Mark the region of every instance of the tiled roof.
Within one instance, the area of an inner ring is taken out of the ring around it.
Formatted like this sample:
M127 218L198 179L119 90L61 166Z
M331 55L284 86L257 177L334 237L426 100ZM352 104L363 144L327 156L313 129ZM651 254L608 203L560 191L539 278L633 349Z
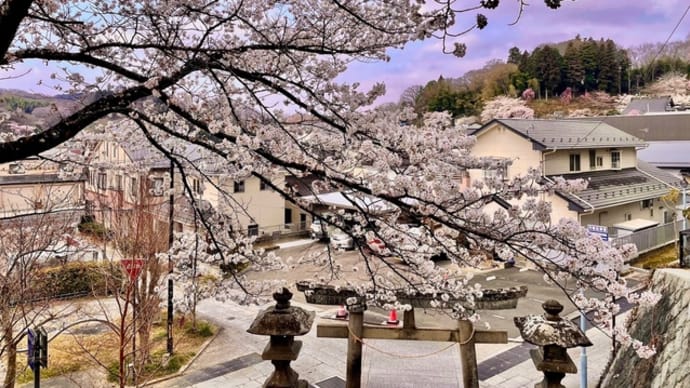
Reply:
M668 193L672 186L676 186L680 183L679 179L668 173L643 162L638 168L631 168L620 170L613 170L589 172L578 174L568 174L566 179L586 179L589 183L587 189L573 194L560 193L579 210L594 210L617 206L638 201L660 197Z
M601 121L577 120L505 119L495 120L521 134L546 149L570 149L593 148L624 147L639 147L645 145L644 141Z
M641 138L647 141L667 141L690 140L690 113L686 111L682 112L652 113L639 116L609 116L596 118L616 127L630 134Z

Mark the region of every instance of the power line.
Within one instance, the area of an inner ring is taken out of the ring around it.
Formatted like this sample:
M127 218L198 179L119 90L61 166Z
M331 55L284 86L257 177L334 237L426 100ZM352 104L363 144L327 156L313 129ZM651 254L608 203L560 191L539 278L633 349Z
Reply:
M661 47L652 59L649 64L649 76L651 77L653 70L653 65L657 58L661 54L668 44L670 40L675 33L682 22L690 10L690 5L689 5L673 29L664 42Z

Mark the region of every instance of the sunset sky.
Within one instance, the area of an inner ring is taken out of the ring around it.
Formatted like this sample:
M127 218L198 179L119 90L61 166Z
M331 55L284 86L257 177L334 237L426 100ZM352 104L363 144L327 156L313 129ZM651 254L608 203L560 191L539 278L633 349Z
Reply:
M446 77L459 77L467 71L480 68L490 59L506 59L509 48L516 46L530 51L538 44L550 42L560 42L576 36L611 39L625 48L645 43L664 42L689 5L687 0L564 0L560 9L554 11L546 7L542 0L532 0L517 25L509 26L517 15L517 0L503 0L497 10L481 10L489 19L489 25L483 30L474 30L458 39L467 45L467 55L461 59L441 52L441 42L433 39L409 44L402 50L390 50L390 63L354 63L340 79L347 82L360 82L363 88L368 88L376 82L384 82L387 87L387 95L379 99L378 103L398 100L399 95L406 87L416 84L423 84L442 75ZM29 74L17 79L0 79L0 88L14 88L46 94L54 93L49 87L36 85L39 79L48 80L51 71L42 65L32 63L16 69L14 74L22 73L31 68ZM690 15L683 20L671 41L685 40L690 29ZM458 19L458 26L468 27L472 25L477 11L473 11ZM462 4L473 4L477 1L462 1Z

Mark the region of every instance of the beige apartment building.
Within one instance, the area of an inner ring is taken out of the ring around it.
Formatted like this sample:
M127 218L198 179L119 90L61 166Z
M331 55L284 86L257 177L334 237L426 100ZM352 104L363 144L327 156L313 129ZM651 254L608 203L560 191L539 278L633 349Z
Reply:
M122 212L145 200L156 210L162 223L167 221L169 205L170 161L145 142L127 142L104 139L95 146L88 170L86 193L88 208L95 218L107 225L117 211ZM189 146L183 152L175 151L184 155L180 160L186 160L185 178L195 200L206 203L215 209L231 216L236 227L250 235L272 237L307 229L307 215L285 201L280 194L253 176L240 180L232 180L224 170L212 167L220 165L216 156L206 154L196 147ZM185 191L182 175L175 166L174 177L174 214L176 231L193 230L194 218L189 193ZM271 180L276 187L285 187L284 177L278 177Z
M563 217L575 218L583 225L595 225L606 226L614 237L619 234L673 221L676 216L675 204L666 203L660 199L680 184L680 180L674 176L637 159L637 150L646 146L644 141L601 121L581 120L551 120L495 119L473 132L477 140L473 150L473 155L508 159L512 162L505 170L497 172L470 170L470 180L481 179L488 174L499 174L508 179L526 173L529 168L539 168L545 180L561 176L567 179L584 179L588 181L588 188L578 193L558 193L549 197L553 210L552 218L554 222Z
M75 167L34 157L20 161L0 164L0 218L4 218L35 214L50 213L57 217L72 217L77 223L84 210L84 178L81 172L71 170Z

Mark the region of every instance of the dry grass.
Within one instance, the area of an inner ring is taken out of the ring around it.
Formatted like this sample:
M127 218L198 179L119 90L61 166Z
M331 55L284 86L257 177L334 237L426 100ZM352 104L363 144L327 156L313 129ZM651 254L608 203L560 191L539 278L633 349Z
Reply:
M676 245L672 244L653 251L645 253L633 261L632 266L639 267L646 269L655 269L660 268L673 267L678 265L678 251Z
M117 334L109 331L92 334L61 334L50 342L48 368L42 369L41 374L43 378L68 375L77 372L96 368L107 371L108 381L117 381L119 373L118 368L119 340ZM138 371L137 383L171 374L176 372L195 355L206 340L218 330L207 322L199 321L197 325L197 330L192 329L190 322L186 322L182 328L176 323L173 331L174 351L172 357L168 358L166 351L166 337L165 320L154 326L151 335L150 362L146 364L143 371ZM33 373L26 365L25 357L19 357L18 366L19 373L17 383L26 383L33 380ZM132 345L128 343L125 348L125 353L131 353ZM126 364L131 362L128 356Z
M535 99L527 105L535 111L535 117L542 118L549 118L556 113L562 117L568 117L570 113L581 112L576 115L580 116L588 111L590 116L599 116L617 113L615 110L616 104L612 102L595 101L579 97L572 100L569 104L565 104L558 98L550 98L549 100L539 99Z

